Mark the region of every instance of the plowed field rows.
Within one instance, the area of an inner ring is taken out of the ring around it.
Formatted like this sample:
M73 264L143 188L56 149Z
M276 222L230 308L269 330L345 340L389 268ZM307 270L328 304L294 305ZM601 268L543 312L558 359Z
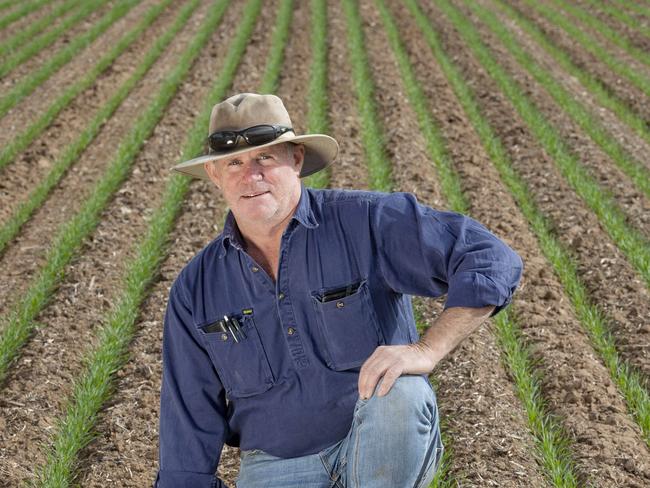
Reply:
M307 180L307 185L411 192L429 206L470 214L511 245L524 258L524 278L511 308L478 330L438 366L430 377L437 391L446 448L443 464L432 486L521 487L565 486L650 487L650 55L650 5L640 0L500 0L226 1L189 0L33 1L0 4L0 486L144 487L153 485L157 468L162 321L170 285L185 263L220 232L228 208L211 184L170 174L172 164L201 153L211 105L237 92L275 92L285 101L297 133L327 132L338 140L342 149L332 170ZM225 446L218 468L219 476L234 487L239 465L239 449ZM425 328L441 310L444 300L415 299L419 327Z

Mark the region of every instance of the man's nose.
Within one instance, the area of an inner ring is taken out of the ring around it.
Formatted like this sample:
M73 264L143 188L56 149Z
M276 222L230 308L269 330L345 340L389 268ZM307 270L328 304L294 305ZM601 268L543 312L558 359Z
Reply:
M255 162L252 162L246 166L246 171L245 169L244 177L246 181L258 181L264 178L263 167Z

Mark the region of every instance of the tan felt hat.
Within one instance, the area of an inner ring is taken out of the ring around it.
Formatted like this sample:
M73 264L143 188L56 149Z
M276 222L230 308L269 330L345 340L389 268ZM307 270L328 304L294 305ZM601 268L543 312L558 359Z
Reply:
M239 131L262 124L277 125L289 127L293 127L288 113L281 99L274 95L264 95L249 93L242 93L230 97L224 101L215 105L211 113L208 135L218 131ZM338 153L339 146L335 139L327 135L319 134L297 135L292 131L284 133L269 143L253 146L246 143L242 137L238 137L238 143L234 148L216 152L212 151L208 154L175 165L172 169L178 172L204 179L209 179L204 169L204 162L214 161L249 151L285 142L299 143L305 145L305 152L304 161L300 176L305 177L321 170L333 162Z

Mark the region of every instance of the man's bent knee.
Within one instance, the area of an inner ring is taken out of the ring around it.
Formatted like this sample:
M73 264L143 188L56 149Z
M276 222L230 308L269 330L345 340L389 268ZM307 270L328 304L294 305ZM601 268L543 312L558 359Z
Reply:
M363 412L363 417L388 417L387 420L408 418L414 416L425 416L432 424L437 423L437 411L435 394L425 378L419 375L403 375L396 380L387 394L381 397L376 394L383 379L381 379L375 389L375 393L367 400L359 400L357 407L359 413Z

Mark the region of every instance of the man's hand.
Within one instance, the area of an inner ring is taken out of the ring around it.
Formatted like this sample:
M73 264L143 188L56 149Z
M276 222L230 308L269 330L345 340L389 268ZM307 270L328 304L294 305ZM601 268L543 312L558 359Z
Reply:
M364 363L361 368L358 382L360 398L367 399L371 397L380 378L384 378L376 395L383 396L388 392L398 377L404 374L419 374L430 373L439 361L457 346L460 342L474 331L494 310L495 306L477 308L463 307L453 307L445 309L421 338L418 342L406 345L399 345L379 346Z
M360 397L364 399L370 398L379 380L383 375L383 381L377 393L378 396L383 396L388 392L398 377L404 374L419 374L432 372L437 362L435 356L429 346L424 343L418 342L413 344L401 345L378 346L362 366L360 371L359 384Z

